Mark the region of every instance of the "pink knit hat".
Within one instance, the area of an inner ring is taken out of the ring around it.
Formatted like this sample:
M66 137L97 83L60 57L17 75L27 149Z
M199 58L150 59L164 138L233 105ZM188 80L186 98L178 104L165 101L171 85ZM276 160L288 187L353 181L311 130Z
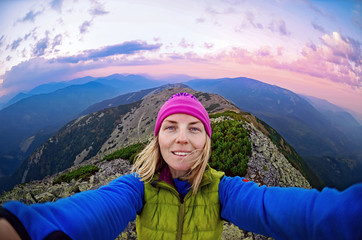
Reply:
M206 131L210 138L211 138L212 131L210 123L209 116L207 112L203 106L197 99L197 98L190 94L183 92L174 95L166 101L159 111L158 114L155 127L155 137L158 133L164 119L170 115L178 113L182 113L191 115L199 119L204 125Z

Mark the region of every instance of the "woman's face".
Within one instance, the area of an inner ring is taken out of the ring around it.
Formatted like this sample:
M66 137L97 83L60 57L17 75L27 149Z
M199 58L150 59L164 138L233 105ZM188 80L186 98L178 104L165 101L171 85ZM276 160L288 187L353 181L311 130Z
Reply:
M195 159L201 154L206 142L207 135L203 124L199 119L187 114L173 114L164 119L160 128L158 135L161 155L169 167L173 178L178 178L184 176L189 170L193 164Z

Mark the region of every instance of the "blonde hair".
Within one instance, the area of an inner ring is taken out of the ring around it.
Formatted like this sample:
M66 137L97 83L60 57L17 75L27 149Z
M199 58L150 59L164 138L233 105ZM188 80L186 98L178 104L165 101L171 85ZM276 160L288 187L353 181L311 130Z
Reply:
M136 173L144 182L150 182L154 175L161 170L161 169L166 163L161 156L158 139L158 135L152 139L152 140L137 156L134 164L131 170ZM199 155L194 161L194 162L186 176L182 177L181 180L187 180L190 184L194 194L196 194L198 190L200 184L205 170L210 156L211 150L211 140L207 135L205 144L203 148L195 151L202 151Z

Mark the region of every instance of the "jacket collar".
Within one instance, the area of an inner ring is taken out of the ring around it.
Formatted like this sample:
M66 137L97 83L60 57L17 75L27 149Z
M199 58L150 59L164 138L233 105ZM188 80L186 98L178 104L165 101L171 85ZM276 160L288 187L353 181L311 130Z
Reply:
M176 188L171 172L167 164L164 164L164 165L161 170L159 175L158 180L163 181L167 183ZM210 169L211 169L209 165L207 165L201 182L200 186L206 185L212 181L211 173Z
M164 164L164 165L161 170L160 172L159 179L161 181L163 181L171 185L176 188L171 172L167 164Z

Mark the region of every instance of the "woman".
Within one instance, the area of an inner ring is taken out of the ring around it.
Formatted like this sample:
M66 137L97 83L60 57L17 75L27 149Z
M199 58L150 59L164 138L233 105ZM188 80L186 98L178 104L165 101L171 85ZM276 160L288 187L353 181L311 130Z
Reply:
M115 239L129 222L136 219L138 239L220 239L223 219L231 222L243 229L280 239L362 239L362 184L357 184L342 192L327 188L322 191L295 188L263 187L239 177L228 177L223 174L210 168L207 164L210 154L210 141L212 130L207 112L195 97L186 93L179 93L170 98L160 109L155 125L155 137L139 155L133 167L135 174L125 175L98 189L84 192L52 203L25 205L16 201L5 203L0 210L0 239L21 239L59 239Z

